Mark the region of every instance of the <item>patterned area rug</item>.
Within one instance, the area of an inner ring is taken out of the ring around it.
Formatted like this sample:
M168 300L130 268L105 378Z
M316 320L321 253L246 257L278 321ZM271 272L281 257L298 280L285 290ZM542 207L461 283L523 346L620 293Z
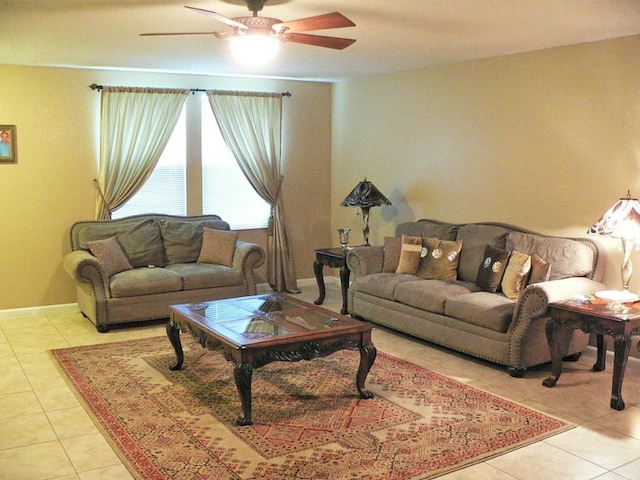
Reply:
M220 353L204 350L183 335L185 358L183 370L171 372L168 367L176 361L174 352L166 337L56 350L51 352L74 389L132 473L137 479L334 480L345 479L410 480L431 478L511 450L569 429L571 425L507 400L473 388L380 352L367 379L366 387L376 395L373 399L360 399L354 384L360 353L346 350L328 357L295 363L272 363L253 372L253 425L241 427L234 422L242 409L233 378L233 367Z

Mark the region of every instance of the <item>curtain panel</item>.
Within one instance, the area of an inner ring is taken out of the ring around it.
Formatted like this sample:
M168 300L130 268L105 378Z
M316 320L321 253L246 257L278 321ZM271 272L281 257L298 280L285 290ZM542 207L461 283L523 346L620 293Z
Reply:
M232 152L245 176L259 195L271 205L271 213L267 256L268 282L275 291L296 293L300 291L297 286L294 263L289 241L281 192L283 182L281 152L282 108L282 94L253 92L207 91L208 98L223 138Z
M97 189L95 215L95 219L110 219L112 212L122 205L142 187L153 171L173 131L190 90L184 89L166 89L115 87L103 87L101 94L100 168L96 185Z

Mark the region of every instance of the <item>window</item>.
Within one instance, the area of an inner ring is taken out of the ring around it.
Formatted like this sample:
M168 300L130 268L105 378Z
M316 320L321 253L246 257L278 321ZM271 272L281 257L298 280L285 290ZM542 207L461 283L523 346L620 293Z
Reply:
M200 214L217 214L231 225L233 229L263 228L267 226L270 210L269 204L256 193L244 175L222 138L206 95L194 95L188 99L172 135L153 172L141 189L124 205L112 214L113 218L146 213L156 213L183 215L187 214L187 199L198 199L199 205L190 208ZM193 191L202 185L202 192ZM199 145L189 150L188 145ZM195 120L188 123L187 118Z

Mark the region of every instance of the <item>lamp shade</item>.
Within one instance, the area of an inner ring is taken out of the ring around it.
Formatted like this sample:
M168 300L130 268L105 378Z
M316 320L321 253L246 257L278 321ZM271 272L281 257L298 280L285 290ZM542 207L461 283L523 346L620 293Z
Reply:
M366 176L363 181L359 182L355 187L342 202L341 206L371 207L385 205L391 205L391 203L378 189L372 182L367 181Z
M363 181L359 182L346 198L341 202L341 206L353 206L362 208L363 218L363 237L364 241L363 245L370 246L368 239L369 233L369 211L371 207L385 205L391 205L391 203L377 188L372 182L367 181L366 176Z
M640 238L640 202L635 198L631 198L629 191L626 197L620 199L610 208L605 213L598 221L594 223L588 231L589 234L607 235L618 238L633 240Z

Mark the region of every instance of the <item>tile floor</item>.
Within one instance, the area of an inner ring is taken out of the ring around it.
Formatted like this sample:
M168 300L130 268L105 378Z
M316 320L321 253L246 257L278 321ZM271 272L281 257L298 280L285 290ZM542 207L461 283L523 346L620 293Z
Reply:
M446 480L471 479L537 479L544 477L554 480L619 479L640 479L640 361L630 358L623 389L623 396L627 406L623 412L609 409L612 357L608 358L608 370L596 373L589 370L595 359L595 350L589 349L577 363L565 363L563 375L555 388L549 389L540 385L549 372L549 365L528 372L525 378L513 379L501 368L473 360L380 328L375 328L374 341L379 349L458 380L575 423L577 427L567 432L442 477ZM60 376L48 353L49 349L164 335L164 327L159 325L121 330L100 334L79 313L55 314L0 319L0 480L38 480L45 479L68 480L128 480L132 478ZM338 287L328 284L325 306L337 310L341 301ZM308 284L299 297L311 301L317 297L317 288Z

